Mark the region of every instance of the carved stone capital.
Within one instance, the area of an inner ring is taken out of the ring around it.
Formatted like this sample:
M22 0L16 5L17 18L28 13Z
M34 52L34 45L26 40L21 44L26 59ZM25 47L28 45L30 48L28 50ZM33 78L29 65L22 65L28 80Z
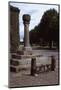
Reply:
M26 14L24 14L23 17L23 23L25 24L29 24L30 22L30 15Z

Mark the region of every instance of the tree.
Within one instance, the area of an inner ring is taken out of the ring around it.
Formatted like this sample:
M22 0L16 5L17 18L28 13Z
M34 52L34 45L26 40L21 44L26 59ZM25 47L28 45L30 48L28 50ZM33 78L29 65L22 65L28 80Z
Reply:
M54 9L50 9L45 12L44 13L41 20L40 21L40 22L37 26L36 25L34 29L30 31L30 38L32 42L40 42L41 39L45 41L43 42L47 41L45 42L49 42L50 49L51 47L52 49L51 45L52 47L52 41L55 41L57 43L57 47L59 43L59 13Z
M49 9L51 10L47 10L42 17L42 18L39 25L40 29L39 28L40 35L44 40L49 42L49 45L51 49L52 43L52 41L56 41L56 43L60 43L58 42L59 40L59 15L55 9ZM42 35L41 36L41 34L42 34Z
M39 35L38 37L39 34L38 33L39 29L38 31L38 26L34 26L36 27L30 31L30 42L31 44L34 43L36 44L39 43Z

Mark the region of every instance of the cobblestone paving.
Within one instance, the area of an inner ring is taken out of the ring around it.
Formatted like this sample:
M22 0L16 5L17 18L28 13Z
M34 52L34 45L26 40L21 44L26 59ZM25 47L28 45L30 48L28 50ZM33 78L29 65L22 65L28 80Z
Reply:
M16 87L29 86L33 86L37 85L35 86L40 85L54 85L59 84L59 80L58 71L58 52L54 52L52 53L57 56L55 57L56 59L56 67L55 71L51 71L42 73L39 73L37 77L36 76L32 76L30 75L30 71L23 71L22 73L22 71L19 73L15 75L16 74L10 73L9 84L10 87ZM47 54L49 53L51 56L52 51L51 54L49 51ZM45 52L44 54L46 55Z

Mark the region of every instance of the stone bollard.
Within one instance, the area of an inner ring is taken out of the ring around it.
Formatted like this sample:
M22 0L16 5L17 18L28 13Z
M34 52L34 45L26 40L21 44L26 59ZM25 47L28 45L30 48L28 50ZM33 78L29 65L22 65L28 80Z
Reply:
M33 76L37 76L36 71L36 58L32 58L31 63L31 75Z
M54 56L51 56L51 71L54 71L55 69L56 64L56 60L55 60Z

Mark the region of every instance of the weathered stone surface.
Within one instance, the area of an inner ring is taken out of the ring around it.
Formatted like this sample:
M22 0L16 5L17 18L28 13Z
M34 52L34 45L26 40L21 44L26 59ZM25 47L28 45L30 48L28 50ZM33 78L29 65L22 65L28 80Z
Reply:
M23 23L26 24L26 23L29 24L31 18L29 14L24 14L23 17Z
M10 66L10 71L13 72L17 73L20 72L20 67L16 66Z
M32 58L31 63L31 75L33 75L33 77L36 73L36 58Z
M56 61L54 56L51 56L51 70L54 71L56 66Z
M12 59L11 61L10 59L10 64L16 66L20 65L19 64L19 62Z
M16 52L20 55L32 55L32 51L29 51L21 50Z
M29 27L30 19L30 15L26 14L24 14L23 17L24 30L24 50L28 51L32 50L30 46L29 37Z
M18 8L10 6L10 10L9 8L10 12L10 24L9 22L10 26L10 33L9 31L10 35L10 52L16 52L19 46L20 41L19 36L19 12L20 12Z
M21 59L21 55L16 55L18 54L14 55L16 54L12 55L12 58L17 59Z

